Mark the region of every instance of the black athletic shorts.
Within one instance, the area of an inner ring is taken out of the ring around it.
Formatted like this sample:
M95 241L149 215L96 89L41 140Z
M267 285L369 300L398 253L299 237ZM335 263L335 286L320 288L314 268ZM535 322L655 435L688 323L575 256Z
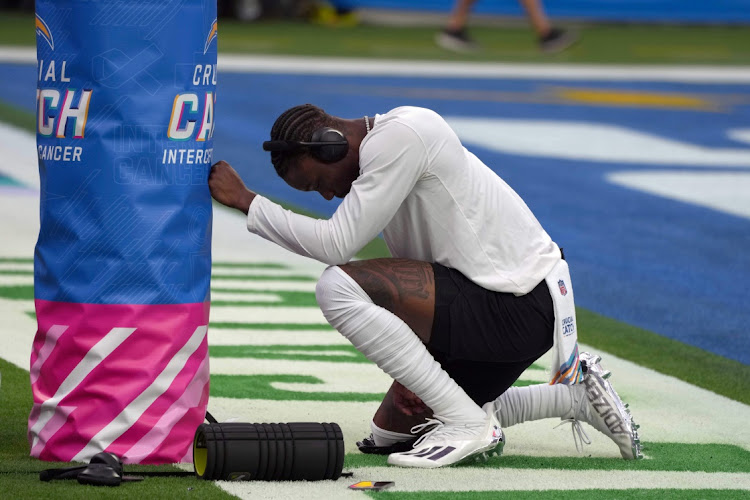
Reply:
M508 389L531 364L553 346L554 314L553 303L544 279L528 294L521 296L488 290L474 283L457 270L433 263L435 282L435 309L431 337L427 347L439 363L476 403L481 405L496 398Z

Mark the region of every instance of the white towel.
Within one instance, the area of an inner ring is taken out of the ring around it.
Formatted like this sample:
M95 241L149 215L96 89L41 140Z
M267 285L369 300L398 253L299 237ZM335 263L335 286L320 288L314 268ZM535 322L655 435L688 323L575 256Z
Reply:
M578 354L577 333L577 326L572 284L568 266L565 260L560 260L545 278L554 304L555 322L552 366L550 372L550 384L560 383L565 384L573 384L582 382L583 376Z

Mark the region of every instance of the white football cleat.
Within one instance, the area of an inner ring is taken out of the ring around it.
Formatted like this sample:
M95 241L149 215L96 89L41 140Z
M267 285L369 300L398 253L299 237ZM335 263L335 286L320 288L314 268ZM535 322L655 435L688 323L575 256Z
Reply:
M427 419L426 423L413 427L412 432L417 433L429 427L433 427L416 441L412 450L404 452L390 454L387 460L388 464L405 467L432 468L447 466L471 460L483 461L490 456L501 455L504 444L504 435L494 412L494 405L490 402L483 407L487 416L483 421L466 423L456 423L444 420L437 416Z
M607 379L611 376L610 372L603 369L600 364L601 358L597 355L584 352L579 355L580 362L585 366L583 380L585 395L581 397L579 401L574 401L574 409L572 418L562 420L573 424L574 441L577 433L580 441L590 444L590 440L579 424L579 420L587 423L610 438L618 445L622 457L629 460L643 458L640 441L637 430L639 426L635 423L629 410ZM580 445L576 439L576 449Z

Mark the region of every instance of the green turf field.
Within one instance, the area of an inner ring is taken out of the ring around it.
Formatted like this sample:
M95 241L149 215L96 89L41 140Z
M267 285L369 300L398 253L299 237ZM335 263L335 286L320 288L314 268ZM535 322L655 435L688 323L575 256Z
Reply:
M477 26L472 32L485 50L468 56L441 51L431 40L438 26L413 28L371 26L325 27L299 22L266 22L249 25L220 19L219 51L240 53L445 60L529 62L750 65L750 27L613 25L580 25L581 42L571 50L553 57L538 54L530 30L521 23L508 26ZM243 293L236 283L261 280L247 264L219 260L215 265L222 279L215 280L211 328L216 336L210 351L213 366L220 369L212 378L212 409L219 409L221 417L238 416L246 422L249 415L278 415L279 421L291 421L282 411L289 401L339 408L365 415L381 396L379 392L335 392L322 390L334 383L321 374L348 365L354 374L374 368L348 345L326 340L330 329L324 324L240 323L222 318L221 311L236 308L256 308L265 304L236 298ZM587 479L604 476L594 489L535 491L418 491L373 493L374 498L443 499L651 498L680 499L746 498L750 459L747 442L730 443L723 436L720 443L705 439L646 443L647 460L631 464L610 456L540 456L509 449L501 462L491 461L483 469L494 470L501 466L507 481L527 470L539 476L539 489L548 489L558 470L581 479L581 487L588 487ZM54 466L29 458L25 424L32 404L27 371L0 359L0 423L0 498L190 498L228 498L232 495L211 483L186 478L154 478L112 489L80 486L73 482L41 484L36 476L39 469ZM654 372L663 387L662 397L686 382L714 393L710 404L726 404L728 409L750 404L750 367L586 310L577 309L581 342ZM30 258L0 254L0 312L33 314L33 290ZM270 498L336 498L348 483L344 479L333 485L289 486L236 492L243 497ZM0 45L33 46L35 42L32 15L0 11ZM314 294L309 290L283 289L283 283L314 283L314 275L290 271L278 278L283 290L272 293L278 300L270 308L315 309ZM683 489L670 486L641 488L639 481L663 480L683 473L695 478L696 488L721 476L724 487L717 489ZM384 458L349 452L344 468L384 475ZM33 132L36 124L32 115L0 101L0 121ZM222 368L221 361L234 359L279 368L272 374L245 374ZM671 408L677 414L686 416L673 422L700 437L705 430L699 418L689 420L702 407ZM384 256L384 243L377 239L359 257ZM448 481L458 481L482 467L445 472ZM640 402L635 390L626 384L623 397ZM398 476L397 484L406 484L420 474L410 471L411 475ZM133 466L125 470L175 470L170 466L147 468ZM662 414L655 412L648 417L655 429ZM287 270L283 263L268 262L269 269ZM13 335L11 323L2 326L2 335ZM267 342L272 333L290 341ZM304 366L300 373L290 373L291 366ZM715 433L721 422L708 422ZM628 488L619 487L620 481L632 481ZM642 399L640 409L655 401ZM569 452L572 440L560 448ZM601 485L611 480L613 490ZM667 430L673 421L661 422Z

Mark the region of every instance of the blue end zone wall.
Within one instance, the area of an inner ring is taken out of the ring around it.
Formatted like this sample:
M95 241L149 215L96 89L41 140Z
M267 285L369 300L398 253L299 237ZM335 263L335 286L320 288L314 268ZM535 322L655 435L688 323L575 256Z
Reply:
M750 285L750 218L631 189L609 182L606 174L617 172L750 172L750 166L644 164L586 161L504 153L469 144L469 148L495 170L523 197L555 241L565 248L574 282L577 305L750 365L749 307ZM381 113L400 105L424 106L453 117L572 121L614 126L711 150L731 149L750 152L750 146L729 139L728 129L747 129L750 122L750 87L746 85L643 82L562 81L519 79L488 79L249 74L222 73L219 81L215 143L216 159L225 159L234 165L251 188L327 216L333 213L338 203L324 201L318 194L293 191L276 174L261 147L276 116L288 107L308 101L319 105L331 113L350 118ZM670 93L707 96L733 104L717 113L698 110L550 103L518 102L511 99L476 98L482 92L544 94L546 89L559 87ZM0 84L5 99L33 113L35 66L0 65L4 80ZM431 89L455 91L456 98L441 92L441 97L429 97ZM474 99L461 99L461 92L475 92Z
M556 0L543 2L545 9L550 16L588 20L627 21L678 22L703 23L750 23L750 1L746 0L606 0ZM413 0L409 1L389 0L350 0L335 2L343 6L449 12L453 5L453 0ZM474 13L508 16L522 16L521 8L517 0L479 0L474 7Z

